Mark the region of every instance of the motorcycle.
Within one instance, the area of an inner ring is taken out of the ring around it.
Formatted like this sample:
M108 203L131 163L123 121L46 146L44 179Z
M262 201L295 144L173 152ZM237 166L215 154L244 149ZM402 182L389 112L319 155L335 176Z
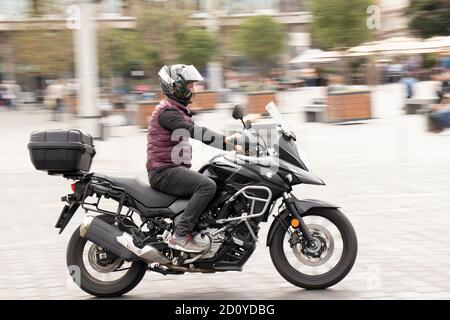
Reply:
M147 271L175 275L194 272L209 273L241 270L255 250L261 222L267 222L269 217L273 213L273 221L268 231L266 243L274 266L281 276L294 285L306 289L323 289L339 283L352 270L357 254L357 238L351 223L336 205L324 201L297 199L292 193L292 186L300 184L325 185L322 180L310 172L308 161L296 144L296 137L273 102L265 108L276 123L275 143L269 147L250 121L244 121L243 109L236 105L233 111L233 118L243 123L242 135L250 142L242 153L228 152L214 157L198 171L212 179L217 183L216 195L200 217L194 230L195 241L202 243L209 249L201 253L188 253L168 248L167 241L173 231L178 218L183 212L188 200L158 191L136 179L113 177L82 170L89 168L95 151L90 147L78 154L75 164L67 165L67 158L59 159L60 170L49 170L56 167L55 162L37 160L39 153L43 147L48 153L58 147L56 142L44 144L42 134L29 145L30 152L35 168L76 181L71 185L73 192L61 199L66 203L55 226L61 234L79 207L86 211L86 217L72 235L67 248L67 264L69 271L77 285L86 292L97 297L117 297L129 292L141 281ZM105 209L100 203L107 199L118 205L116 210ZM74 151L78 145L72 142L64 145L68 153ZM80 166L81 157L85 163ZM273 212L278 203L278 211ZM52 136L47 132L44 137Z

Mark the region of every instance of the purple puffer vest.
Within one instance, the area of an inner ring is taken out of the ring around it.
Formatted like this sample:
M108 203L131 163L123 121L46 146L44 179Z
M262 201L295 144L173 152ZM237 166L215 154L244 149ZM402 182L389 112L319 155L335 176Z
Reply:
M165 166L176 165L182 165L188 168L191 168L192 152L192 147L188 140L189 135L186 130L176 130L173 134L169 131L161 127L158 122L158 118L161 112L167 109L176 109L188 123L193 123L192 117L186 107L177 102L170 99L166 99L161 101L152 114L149 124L147 139L148 143L147 148L147 171L149 172L154 169Z

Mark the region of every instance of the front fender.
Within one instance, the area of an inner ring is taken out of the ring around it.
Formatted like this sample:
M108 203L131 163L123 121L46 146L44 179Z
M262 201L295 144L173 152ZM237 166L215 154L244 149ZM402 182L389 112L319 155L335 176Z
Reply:
M338 206L333 204L325 201L312 199L308 199L300 200L292 196L293 199L296 207L300 214L302 214L313 208L333 208L335 209L340 207Z
M296 207L302 217L307 211L308 211L314 208L331 208L336 209L340 207L324 201L319 200L309 199L300 200L292 196ZM276 227L281 223L279 222L285 220L288 215L292 214L287 210L283 210L274 220L271 225L269 229L267 237L266 246L269 246L273 238Z

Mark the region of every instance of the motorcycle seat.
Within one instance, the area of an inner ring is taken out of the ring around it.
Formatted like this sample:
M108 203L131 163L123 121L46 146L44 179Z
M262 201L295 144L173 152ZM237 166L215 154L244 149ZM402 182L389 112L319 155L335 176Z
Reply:
M106 176L102 176L116 186L125 189L128 194L146 207L149 208L166 208L170 206L173 202L179 198L176 196L161 192L153 188L149 185L137 179L131 178L114 177Z

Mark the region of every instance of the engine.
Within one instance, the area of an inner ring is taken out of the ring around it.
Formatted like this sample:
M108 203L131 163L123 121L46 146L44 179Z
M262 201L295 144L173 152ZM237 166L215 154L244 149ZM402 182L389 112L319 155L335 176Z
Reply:
M207 228L207 229L198 234L193 239L198 243L203 245L208 246L211 240L211 245L210 250L200 259L209 259L214 257L223 244L226 238L225 231L217 232L221 229L215 228Z
M225 231L224 228L227 224L217 224L215 220L242 216L241 215L249 211L249 205L244 197L240 197L231 203L227 204L225 201L211 208L200 217L197 227L200 232L196 235L195 240L208 246L210 239L212 240L210 251L199 260L213 259L216 255L225 244L234 243L246 243L252 246L255 242L248 228L243 221L233 221L228 224L229 228ZM250 219L249 224L256 235L258 234L259 229L258 222Z
M213 226L218 226L215 222L216 220L234 217L239 217L244 213L249 211L250 205L245 197L240 196L232 202L229 203L225 200L218 203L214 204L199 218L197 226L201 230Z

